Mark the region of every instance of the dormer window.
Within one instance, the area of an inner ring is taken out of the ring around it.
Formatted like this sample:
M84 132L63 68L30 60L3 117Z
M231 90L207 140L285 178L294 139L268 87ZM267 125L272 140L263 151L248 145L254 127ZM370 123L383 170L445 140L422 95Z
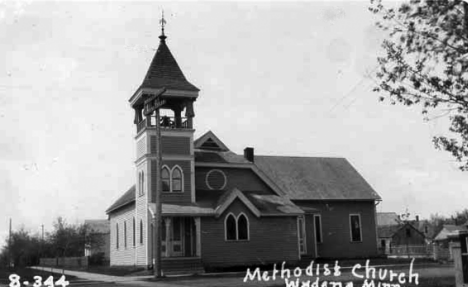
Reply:
M170 169L166 166L164 166L162 170L162 183L163 187L162 191L168 193L179 193L183 192L183 179L184 179L182 170L179 166L175 166L171 169Z

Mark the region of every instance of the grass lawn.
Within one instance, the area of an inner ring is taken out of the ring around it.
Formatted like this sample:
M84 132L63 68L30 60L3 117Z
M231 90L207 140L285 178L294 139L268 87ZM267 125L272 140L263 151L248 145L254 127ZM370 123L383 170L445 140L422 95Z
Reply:
M30 286L35 281L33 277L36 276L41 276L43 282L46 281L49 276L53 276L54 282L58 280L63 274L52 273L49 271L44 271L38 270L22 267L9 268L5 267L6 268L0 268L0 284L10 284L9 276L13 274L17 274L20 278L20 283L27 281L31 283ZM67 275L65 278L68 281L72 281L76 277Z

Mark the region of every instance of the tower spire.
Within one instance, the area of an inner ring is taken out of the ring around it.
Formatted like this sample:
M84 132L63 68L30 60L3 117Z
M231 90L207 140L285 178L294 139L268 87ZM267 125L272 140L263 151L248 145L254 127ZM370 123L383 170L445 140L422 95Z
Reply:
M166 20L164 18L164 10L162 10L162 14L161 19L159 22L161 25L161 35L159 37L163 42L167 37L165 35L164 30L166 22Z

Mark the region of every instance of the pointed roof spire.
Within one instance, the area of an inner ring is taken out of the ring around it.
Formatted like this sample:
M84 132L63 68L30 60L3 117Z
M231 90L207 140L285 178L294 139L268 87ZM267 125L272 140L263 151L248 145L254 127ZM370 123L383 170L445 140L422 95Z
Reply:
M164 17L164 10L162 13L162 17L159 22L161 25L160 43L158 48L150 65L146 75L140 87L141 88L163 88L187 91L198 91L200 90L187 80L168 47L165 40L167 38L164 32L166 21Z
M168 37L165 36L164 29L166 22L166 20L164 18L164 10L162 10L162 14L161 19L159 22L161 25L161 35L158 37L162 40L160 41L166 41L164 40Z

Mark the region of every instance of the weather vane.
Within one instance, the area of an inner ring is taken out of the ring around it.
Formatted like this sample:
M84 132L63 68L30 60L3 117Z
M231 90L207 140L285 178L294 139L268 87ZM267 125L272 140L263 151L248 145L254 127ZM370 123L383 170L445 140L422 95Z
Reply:
M165 36L164 32L164 28L166 23L166 20L164 18L164 10L162 10L162 16L160 21L158 22L161 24L162 36Z

